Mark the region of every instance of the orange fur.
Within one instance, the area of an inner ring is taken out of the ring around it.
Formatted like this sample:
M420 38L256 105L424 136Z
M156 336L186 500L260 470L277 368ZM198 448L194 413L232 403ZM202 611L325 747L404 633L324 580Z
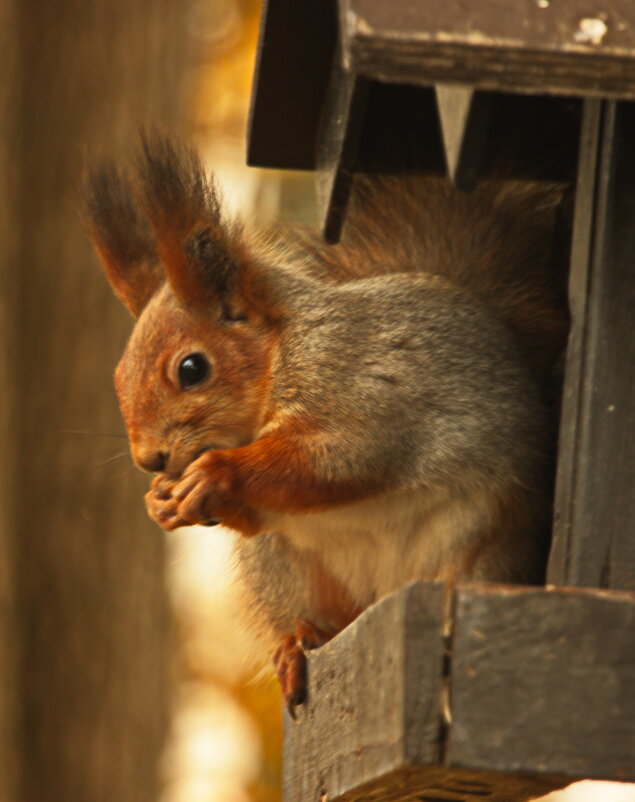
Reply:
M331 635L335 634L350 624L363 610L356 604L342 583L327 570L322 562L317 556L313 556L310 561L309 572L309 585L312 602L312 607L316 612L316 616L319 620L328 622L332 628Z
M184 484L193 473L210 488L209 509L216 509L218 505L231 505L232 501L285 513L315 511L368 498L386 488L376 481L363 477L356 481L320 478L307 458L308 450L302 440L311 436L309 424L296 420L294 422L237 449L212 451L203 454L186 472L183 478Z

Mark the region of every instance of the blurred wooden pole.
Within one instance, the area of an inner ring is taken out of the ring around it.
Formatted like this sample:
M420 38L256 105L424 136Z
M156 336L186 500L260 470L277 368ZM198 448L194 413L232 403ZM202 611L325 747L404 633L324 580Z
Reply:
M131 468L110 377L131 325L100 274L79 220L76 192L85 146L124 147L135 140L139 123L154 121L172 128L180 116L189 51L186 28L187 5L175 0L0 0L3 59L11 55L14 63L0 72L0 165L3 176L0 205L4 265L0 269L0 336L5 347L0 358L3 404L0 414L0 503L0 798L5 802L155 802L158 795L158 762L165 735L168 708L169 624L163 581L164 551L161 534L146 518L141 498L147 481Z
M3 177L0 186L0 447L5 458L0 467L0 799L12 802L16 799L17 765L17 710L15 702L17 694L16 634L14 625L15 605L14 571L15 563L13 520L15 485L11 462L16 450L16 440L13 435L15 400L12 378L12 351L16 317L13 305L15 277L11 267L15 259L17 240L13 210L15 198L15 174L12 153L16 138L14 109L19 98L15 78L17 71L17 45L15 35L18 0L0 0L0 173Z

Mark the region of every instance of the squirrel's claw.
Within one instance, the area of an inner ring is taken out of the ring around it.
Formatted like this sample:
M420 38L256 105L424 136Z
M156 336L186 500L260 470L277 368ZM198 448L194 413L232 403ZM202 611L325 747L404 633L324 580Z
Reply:
M184 487L179 486L174 495L174 499L178 506L180 516L191 524L205 524L214 517L206 512L206 503L208 502L210 494L210 488L207 482L199 480L188 482Z
M300 619L296 621L294 634L286 636L282 641L274 655L273 661L279 679L284 703L291 717L296 721L296 708L306 701L307 691L307 678L306 651L317 648L331 639L334 633L329 633L304 619Z
M257 511L237 498L232 497L228 492L229 482L225 473L228 467L226 463L215 464L216 456L213 452L205 452L188 466L180 477L173 478L160 474L154 478L149 492L146 496L146 505L150 516L164 529L171 530L182 526L193 525L214 526L221 523L247 536L252 536L262 531L262 523Z
M180 514L176 500L172 496L171 489L173 486L173 481L164 476L160 475L154 478L152 482L150 491L146 494L145 499L146 506L149 516L164 529L170 531L179 527L187 524Z
M296 635L289 635L284 638L274 655L273 661L280 684L284 704L291 717L296 721L296 708L306 700L306 656Z
M206 513L205 504L208 499L210 489L208 484L199 472L191 473L178 479L169 478L163 474L156 475L151 484L150 491L145 495L146 506L150 517L164 529L170 531L179 527L193 524L212 525L219 523L220 516Z

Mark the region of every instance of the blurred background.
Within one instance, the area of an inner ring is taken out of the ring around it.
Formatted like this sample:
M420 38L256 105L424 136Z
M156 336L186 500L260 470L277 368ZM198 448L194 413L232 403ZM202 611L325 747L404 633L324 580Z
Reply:
M239 0L0 0L1 59L0 82L0 244L3 268L0 274L0 442L4 459L0 465L0 801L7 802L271 802L280 800L281 724L279 693L272 676L254 679L247 636L235 623L240 602L232 581L232 532L191 527L165 536L147 519L142 501L148 480L132 467L110 377L133 324L102 278L81 225L77 188L86 154L104 149L125 154L136 146L139 124L157 124L194 142L219 178L229 209L264 223L280 217L314 223L313 176L251 169L245 166L245 133L261 2ZM586 783L552 796L554 800L635 800L630 787Z

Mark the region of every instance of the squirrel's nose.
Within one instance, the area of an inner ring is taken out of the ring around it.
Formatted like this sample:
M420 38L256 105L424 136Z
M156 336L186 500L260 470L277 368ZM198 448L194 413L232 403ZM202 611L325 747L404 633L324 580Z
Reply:
M164 470L168 460L168 455L160 451L139 451L135 453L135 462L140 469L153 473L160 472Z

